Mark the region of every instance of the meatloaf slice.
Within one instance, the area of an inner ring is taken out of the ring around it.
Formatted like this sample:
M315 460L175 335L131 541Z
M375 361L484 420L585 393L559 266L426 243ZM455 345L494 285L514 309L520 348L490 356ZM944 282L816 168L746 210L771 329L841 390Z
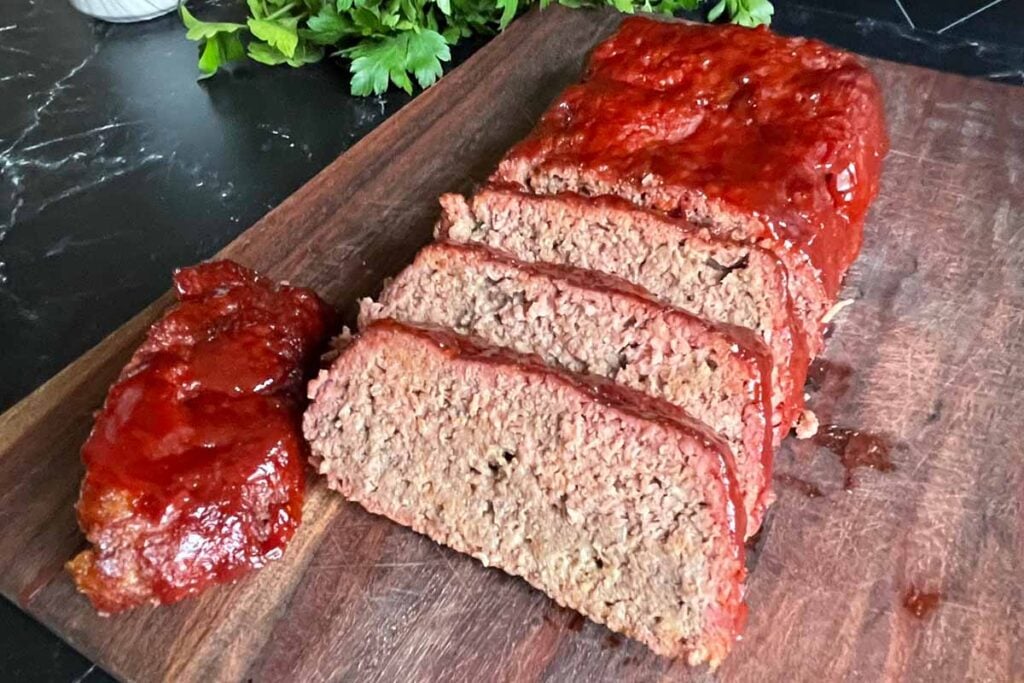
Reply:
M609 194L706 224L720 235L767 244L790 263L797 300L820 317L834 301L843 275L860 250L863 216L877 191L882 159L888 147L879 90L869 71L854 56L809 39L781 37L765 29L698 25L633 18L625 20L618 32L593 51L583 83L570 87L554 102L531 135L507 153L494 179L514 182L540 193L575 191L590 195Z
M789 297L785 269L771 252L750 244L713 237L691 225L630 206L627 202L609 197L590 199L576 195L540 196L494 187L484 189L469 201L458 195L445 195L438 235L453 241L478 243L507 252L519 260L564 265L610 274L642 287L660 300L708 320L751 329L762 337L773 354L772 393L776 441L781 441L803 408L803 387L809 355Z
M546 367L536 360L480 346L450 333L381 320L368 326L308 388L312 403L304 416L304 432L311 445L313 462L332 488L368 509L527 581L559 602L648 645L658 653L717 663L725 656L746 613L742 602L744 513L732 477L731 457L725 443L671 405L607 382L591 381Z
M734 456L748 520L747 535L755 534L768 501L772 456L770 352L751 330L714 324L650 299L643 290L618 279L565 267L521 263L483 247L437 241L423 249L416 258L384 291L378 303L364 299L359 323L385 318L444 327L501 348L538 356L546 363L574 372L597 375L672 402L725 438Z

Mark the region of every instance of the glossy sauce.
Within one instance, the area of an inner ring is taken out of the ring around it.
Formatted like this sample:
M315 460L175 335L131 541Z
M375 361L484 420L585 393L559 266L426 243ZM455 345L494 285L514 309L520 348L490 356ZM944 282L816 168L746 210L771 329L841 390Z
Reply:
M824 392L828 398L837 399L847 393L850 387L853 371L851 366L822 358L818 358L811 362L807 378L807 390L815 392Z
M786 488L794 490L802 494L808 498L818 498L823 497L823 493L820 488L815 484L789 474L781 473L775 475L774 481Z
M853 56L812 40L784 38L763 29L679 24L632 18L593 52L584 83L568 88L548 111L533 134L508 154L506 168L522 162L535 168L573 169L610 186L627 186L630 193L644 193L648 205L673 214L702 213L699 204L706 198L748 215L759 228L741 236L746 239L768 238L779 247L792 248L807 256L829 296L834 296L843 273L859 252L863 216L877 191L882 157L888 149L879 90L869 72Z
M896 468L891 460L892 443L890 439L877 434L835 425L824 425L813 438L815 444L825 447L838 457L845 471L844 488L849 491L856 487L855 470L859 468L867 468L882 472L890 472Z
M578 613L573 613L565 627L570 631L578 633L584 628L586 621L585 617Z
M81 527L96 547L82 553L68 565L79 586L102 613L116 612L143 602L170 603L196 593L212 583L228 581L281 556L301 519L306 452L299 426L304 377L315 361L333 315L311 291L271 283L233 262L220 261L177 271L173 280L180 303L150 328L147 338L112 387L81 454L87 470L77 510Z
M603 649L617 649L622 646L623 640L622 636L614 633L609 633L603 640Z
M923 591L912 585L905 593L903 599L903 607L913 616L918 619L924 619L938 607L941 602L942 597L941 593Z

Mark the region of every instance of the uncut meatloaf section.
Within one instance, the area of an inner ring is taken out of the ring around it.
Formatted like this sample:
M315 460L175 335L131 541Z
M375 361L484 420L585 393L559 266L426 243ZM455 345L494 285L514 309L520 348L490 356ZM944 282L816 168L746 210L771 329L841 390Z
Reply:
M424 248L413 262L383 292L378 302L363 300L360 325L381 317L443 327L498 347L540 357L547 364L570 371L598 375L675 404L725 438L733 454L748 518L747 535L755 533L768 503L772 449L770 377L771 353L751 330L714 324L652 300L644 291L621 280L571 268L522 263L487 248L439 241Z
M715 237L684 221L672 220L655 212L640 210L617 198L588 199L577 195L539 196L508 189L488 187L469 200L454 194L441 197L443 209L437 235L453 241L482 244L505 252L522 261L563 265L613 275L643 288L657 299L702 318L752 330L765 341L773 355L772 392L775 441L781 441L803 409L803 386L808 364L808 351L788 289L786 269L772 252L754 245Z
M592 53L583 82L568 88L547 111L533 133L505 156L493 179L518 184L540 194L574 191L590 195L613 194L643 206L694 219L722 235L766 244L788 262L795 284L794 295L810 310L825 312L834 301L843 275L860 250L864 214L877 191L882 159L888 147L879 90L869 71L854 56L809 39L781 37L765 29L698 25L632 18ZM811 351L816 353L821 335L811 334Z
M304 432L311 445L313 461L330 485L348 498L455 549L527 580L559 602L642 642L661 654L717 663L725 656L746 611L742 601L744 517L726 444L671 405L599 380L563 373L524 357L477 346L462 336L380 320L368 326L308 388L312 403L304 418Z

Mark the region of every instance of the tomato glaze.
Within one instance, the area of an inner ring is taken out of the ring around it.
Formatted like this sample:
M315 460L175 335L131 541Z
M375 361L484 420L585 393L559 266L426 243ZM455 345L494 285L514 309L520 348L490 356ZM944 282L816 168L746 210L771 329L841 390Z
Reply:
M173 279L179 303L154 325L110 391L82 451L86 472L77 509L80 525L93 546L68 563L71 574L99 611L110 614L143 603L171 603L196 593L213 584L228 581L281 556L301 519L306 451L299 424L305 376L313 368L334 314L309 290L274 283L231 261L220 261L178 270Z
M583 83L569 87L549 109L534 132L510 152L502 166L580 175L601 187L663 211L699 217L705 200L748 218L753 231L735 236L746 239L765 239L806 256L829 296L835 296L841 277L860 249L863 217L878 188L881 162L888 148L880 93L870 73L855 57L813 40L783 38L763 28L753 30L735 26L702 26L631 18L592 54Z

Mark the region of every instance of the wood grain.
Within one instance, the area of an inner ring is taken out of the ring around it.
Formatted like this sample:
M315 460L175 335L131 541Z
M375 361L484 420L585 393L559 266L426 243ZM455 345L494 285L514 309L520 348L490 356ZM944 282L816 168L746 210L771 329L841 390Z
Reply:
M864 251L844 290L856 303L842 314L810 403L826 421L888 435L895 471L857 470L849 492L837 457L811 442L788 442L778 457L779 497L753 555L749 595L751 619L743 640L717 674L672 663L557 607L524 584L345 503L314 483L300 532L283 560L251 578L178 605L103 619L96 616L59 568L82 544L72 512L81 470L77 452L109 384L169 297L162 298L0 418L0 590L119 678L132 681L511 680L1013 680L1023 671L1024 460L1019 440L1024 418L1024 224L1024 91L874 60L886 98L893 145L879 198L870 216ZM612 13L551 11L530 14L372 133L222 252L275 277L311 286L345 311L403 266L430 236L438 193L466 190L485 176L502 152L527 131L554 94L577 76L584 53L618 23ZM903 604L910 590L940 594L934 609L919 617Z

